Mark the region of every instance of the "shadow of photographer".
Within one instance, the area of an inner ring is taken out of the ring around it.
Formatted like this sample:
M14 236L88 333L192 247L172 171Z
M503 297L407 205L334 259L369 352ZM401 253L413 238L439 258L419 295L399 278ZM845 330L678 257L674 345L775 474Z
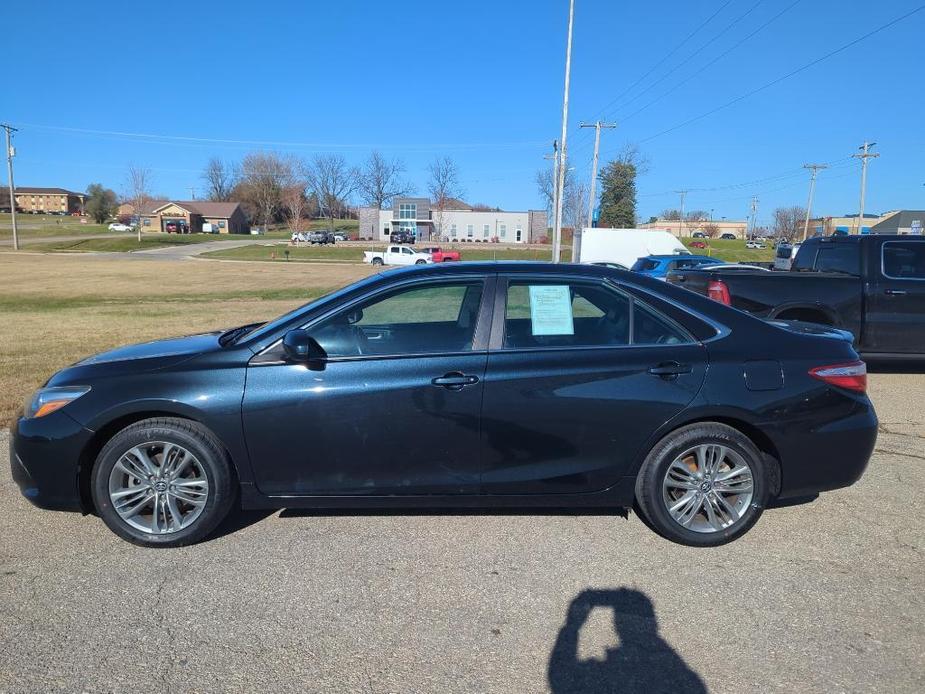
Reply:
M670 645L659 636L657 620L652 602L643 592L626 588L609 590L585 590L572 601L550 657L548 671L550 689L555 694L591 694L599 692L640 692L707 693L707 688L702 680ZM608 649L605 659L580 660L578 650L580 633L594 607L612 610L614 631L619 638L619 646Z

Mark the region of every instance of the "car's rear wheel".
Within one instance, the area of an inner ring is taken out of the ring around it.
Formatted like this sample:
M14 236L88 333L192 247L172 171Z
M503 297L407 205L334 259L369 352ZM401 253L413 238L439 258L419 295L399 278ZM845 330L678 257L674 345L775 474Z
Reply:
M104 446L97 458L92 475L92 492L95 505L102 519L113 532L134 543L152 547L172 547L190 544L205 538L227 516L235 499L234 478L221 445L209 431L196 422L175 418L158 418L140 421L120 431Z
M417 260L415 264L420 265L422 264L426 264L426 261L422 259L421 260Z
M379 266L383 265L383 259L378 257L374 258L373 257L372 264L375 265L379 265Z
M724 544L741 536L756 523L765 506L768 494L767 476L761 453L747 436L727 425L716 423L697 423L679 429L663 438L648 455L637 478L636 495L638 506L653 529L672 541L691 546L714 546Z

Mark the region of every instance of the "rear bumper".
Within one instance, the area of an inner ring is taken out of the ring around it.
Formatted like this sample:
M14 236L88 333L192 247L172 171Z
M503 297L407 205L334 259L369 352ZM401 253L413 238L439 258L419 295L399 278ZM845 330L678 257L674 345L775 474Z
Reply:
M60 411L38 419L18 419L11 433L10 442L10 460L12 476L25 498L38 507L51 510L74 511L84 510L79 489L79 465L80 453L94 434Z
M790 436L786 449L781 451L782 465L781 491L779 498L797 497L849 486L858 481L866 469L876 443L878 427L878 421L873 407L867 398L858 400L852 412L847 416L817 427L801 435Z

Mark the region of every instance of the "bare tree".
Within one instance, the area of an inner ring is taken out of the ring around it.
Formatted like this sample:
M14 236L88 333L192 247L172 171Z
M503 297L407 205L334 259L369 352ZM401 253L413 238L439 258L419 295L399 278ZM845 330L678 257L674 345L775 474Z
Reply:
M709 222L702 227L702 230L706 237L712 239L718 237L721 231L720 226L713 222Z
M684 226L688 229L689 233L693 234L694 232L702 230L703 225L709 221L709 213L702 210L693 210L684 214L685 222Z
M574 230L580 229L585 225L587 220L588 205L589 183L582 181L574 181L566 189L565 197L563 202L564 214L564 225L570 227Z
M151 182L151 173L149 169L145 167L132 164L129 166L127 174L127 193L126 197L133 206L135 215L140 216L151 201L152 199L149 191ZM140 217L139 217L137 227L137 237L139 244L142 239L142 226Z
M256 209L266 232L282 205L283 192L292 182L294 174L294 162L292 158L274 153L258 153L248 153L241 162L241 184L238 189Z
M329 230L334 231L334 220L348 207L348 198L356 191L359 174L357 169L349 166L343 156L339 154L321 154L315 156L306 172L308 185L316 195L321 212L329 221Z
M670 221L677 221L681 219L681 214L679 210L675 209L664 209L659 215L659 219Z
M793 206L789 207L783 207L775 209L773 215L773 226L774 234L780 239L792 242L802 230L802 226L805 218L806 212L805 208L798 206Z
M459 181L458 169L453 159L449 157L437 157L428 167L429 175L428 190L432 200L438 238L443 238L443 228L446 210L451 199L461 197L464 193Z
M410 194L413 190L410 183L402 180L401 175L405 172L404 164L398 159L387 160L377 151L373 151L358 175L357 186L361 197L366 204L381 209L391 202L393 198Z
M620 164L627 165L631 165L635 167L637 175L644 175L648 173L650 169L650 161L648 157L644 155L638 145L634 143L627 142L622 146L614 160Z
M208 162L202 174L202 178L206 185L206 199L213 201L227 201L231 199L231 195L236 183L237 176L232 166L214 156Z
M538 170L536 174L536 182L538 191L546 206L550 220L555 212L554 208L555 202L555 181L552 173L550 169L544 167ZM570 191L574 184L574 177L571 169L567 169L565 176L565 185L564 183L565 195L563 206L564 208L570 196Z
M298 180L283 188L281 195L281 204L288 222L290 232L295 233L302 230L303 222L309 207L305 192L306 185L304 180Z

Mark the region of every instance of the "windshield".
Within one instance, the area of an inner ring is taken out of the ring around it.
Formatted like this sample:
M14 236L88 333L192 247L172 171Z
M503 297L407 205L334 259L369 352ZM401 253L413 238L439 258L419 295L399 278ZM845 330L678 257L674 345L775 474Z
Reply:
M659 261L645 258L640 258L634 264L631 269L636 272L653 270L659 267Z

